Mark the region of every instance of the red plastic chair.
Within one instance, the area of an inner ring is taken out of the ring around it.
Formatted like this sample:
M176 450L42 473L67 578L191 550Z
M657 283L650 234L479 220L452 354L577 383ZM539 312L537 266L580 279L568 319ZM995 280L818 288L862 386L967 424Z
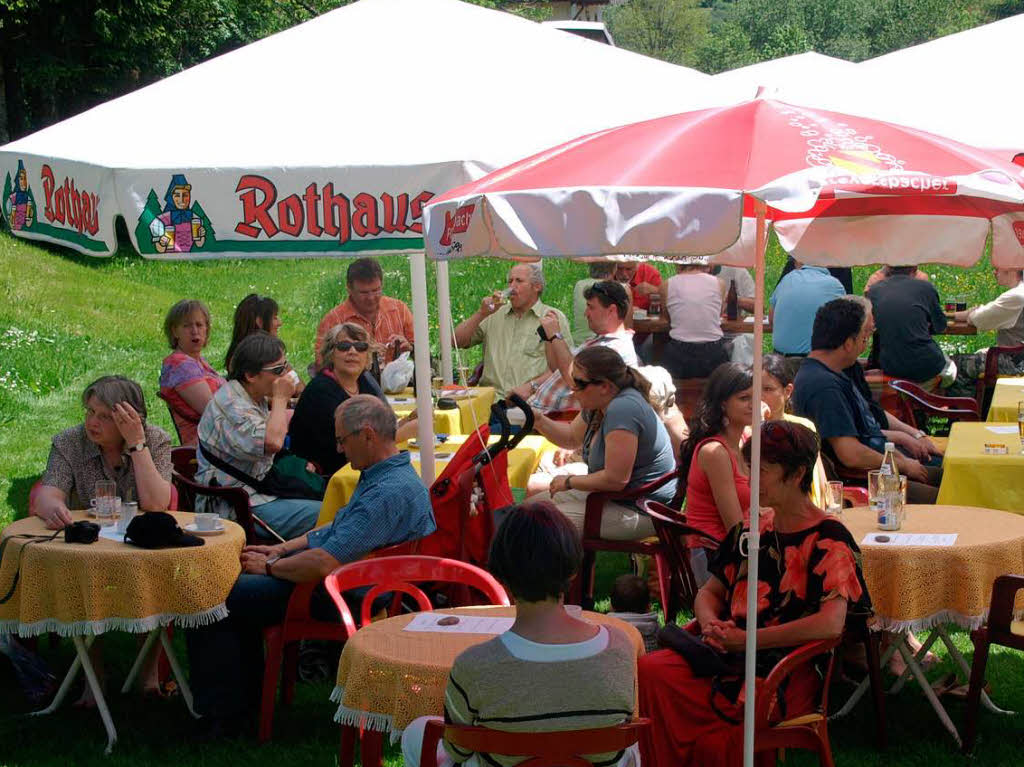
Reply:
M966 723L963 741L963 753L970 753L976 738L978 712L988 658L990 645L995 644L1024 651L1024 623L1013 620L1016 595L1024 586L1024 575L1001 575L994 581L990 601L989 616L986 624L971 633L974 650L966 709Z
M696 582L690 563L690 550L687 539L692 535L706 541L705 548L717 549L722 542L687 524L685 514L657 501L645 500L639 505L651 518L662 547L662 557L657 559L659 584L661 589L662 599L666 606L666 616L674 617L680 608L691 609L699 586Z
M518 767L592 767L592 763L583 758L584 754L618 752L637 743L643 730L651 725L649 719L639 718L632 721L606 728L540 733L512 733L480 727L446 724L438 719L428 722L425 729L420 763L421 767L437 767L437 748L442 736L462 750L529 758L519 763Z
M264 628L265 658L258 731L258 742L263 743L271 738L276 694L280 675L281 705L290 705L293 700L298 668L298 643L302 640L314 640L343 642L353 633L343 623L319 620L311 615L310 604L314 591L321 580L297 584L290 597L283 622ZM367 559L377 559L385 557L416 553L419 541L412 541L380 549L368 555Z
M338 608L347 637L353 635L358 628L343 595L347 591L367 586L371 587L363 597L358 627L362 627L371 621L371 606L377 597L385 593L405 594L412 597L420 610L431 610L432 606L428 597L415 583L433 582L460 584L476 590L485 598L484 604L510 606L509 597L498 581L483 569L461 561L430 556L397 556L362 561L344 565L327 576L324 585ZM356 739L360 742L362 767L381 767L383 733L342 725L339 758L339 767L353 767ZM397 600L393 600L391 608L394 613Z
M624 492L592 492L587 496L582 543L584 554L580 572L571 590L572 600L589 608L593 603L593 586L597 551L610 551L653 556L659 571L667 565L659 561L663 554L663 547L656 537L634 541L614 541L600 537L601 520L605 502L628 500L641 501L652 492L680 475L678 470L674 470L645 485ZM671 617L665 612L666 621ZM667 610L667 605L663 605L663 611Z
M927 415L944 418L951 422L956 421L980 421L980 412L978 402L968 397L946 397L930 393L913 382L895 378L887 385L898 394L898 409L897 416L906 423L921 427L916 418L916 412L923 412Z
M193 446L181 446L172 448L171 453L172 464L173 470L190 480L194 480L198 465L196 455L196 448Z

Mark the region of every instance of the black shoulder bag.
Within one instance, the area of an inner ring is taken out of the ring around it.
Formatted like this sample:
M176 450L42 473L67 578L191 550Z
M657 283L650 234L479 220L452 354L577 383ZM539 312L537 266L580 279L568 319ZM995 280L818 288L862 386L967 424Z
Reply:
M200 441L199 448L205 458L215 467L255 490L259 493L284 498L305 499L322 501L326 485L323 478L304 469L302 471L305 476L298 476L281 471L276 462L262 479L257 479L235 467L218 456Z

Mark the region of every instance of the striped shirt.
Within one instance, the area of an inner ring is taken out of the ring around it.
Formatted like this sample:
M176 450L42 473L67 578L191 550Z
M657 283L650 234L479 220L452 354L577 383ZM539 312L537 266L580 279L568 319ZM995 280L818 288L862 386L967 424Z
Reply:
M402 300L382 295L376 320L372 322L356 310L349 299L328 312L319 323L317 330L314 359L319 363L323 340L328 331L336 325L344 323L353 323L364 327L376 343L385 344L395 335L401 335L411 343L415 342L412 312ZM392 361L393 357L391 349L386 349L382 364Z
M635 682L636 650L624 633L613 627L601 626L593 639L571 644L542 644L530 641L510 631L466 650L456 658L450 674L445 697L445 720L450 723L472 725L510 732L546 732L609 727L631 719L635 706ZM524 761L524 757L507 757L488 754L477 754L478 763L504 767ZM597 767L617 764L623 753L588 754L588 759ZM464 762L473 755L445 742L443 746L456 763Z
M544 412L578 407L573 392L565 382L560 371L555 370L538 387L537 391L529 398L528 404ZM574 357L581 351L592 346L607 346L618 352L626 364L632 367L638 367L639 363L633 343L633 330L624 330L593 337L579 345L572 353Z

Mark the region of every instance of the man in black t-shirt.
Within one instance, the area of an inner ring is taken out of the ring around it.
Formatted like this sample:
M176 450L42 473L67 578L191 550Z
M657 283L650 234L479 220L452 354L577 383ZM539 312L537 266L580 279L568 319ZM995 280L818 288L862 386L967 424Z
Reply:
M947 322L935 287L929 282L913 278L916 266L897 266L889 268L890 276L872 287L866 294L871 303L877 331L879 364L883 372L889 376L925 383L938 376L946 365L946 357L931 335L945 330Z
M848 469L863 470L865 478L868 470L877 469L881 464L886 440L897 443L897 464L900 472L908 476L908 501L912 503L934 503L941 478L941 468L922 464L914 455L927 458L930 442L924 434L883 411L887 422L880 423L866 398L844 370L854 365L865 348L874 326L870 305L863 299L851 296L830 301L817 310L812 331L811 353L798 372L791 401L796 414L811 419L815 424L826 454Z

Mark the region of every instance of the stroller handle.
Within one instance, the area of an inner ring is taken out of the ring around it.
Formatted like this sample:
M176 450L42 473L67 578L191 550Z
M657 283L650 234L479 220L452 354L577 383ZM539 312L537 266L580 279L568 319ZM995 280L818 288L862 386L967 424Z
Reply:
M505 400L496 402L492 405L491 412L493 420L497 420L500 425L500 435L497 442L489 446L475 458L473 462L488 463L503 450L510 450L514 448L533 430L534 418L532 410L528 404L518 394L510 394L508 398L514 406L524 413L525 419L520 431L515 435L511 436L511 427L507 417L509 406Z

